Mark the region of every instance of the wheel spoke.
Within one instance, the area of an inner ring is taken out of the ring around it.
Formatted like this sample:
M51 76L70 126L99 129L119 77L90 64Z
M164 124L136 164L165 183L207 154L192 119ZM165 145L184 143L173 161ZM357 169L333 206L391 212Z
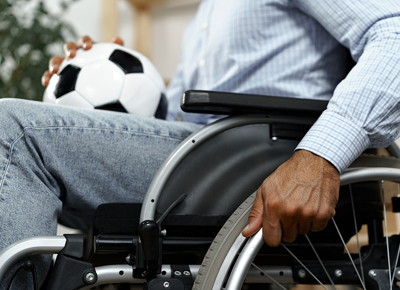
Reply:
M398 264L400 253L400 245L398 245L398 248L396 257L393 271L392 276L391 285L393 285L394 280L395 276L395 272ZM397 197L399 197L400 191L400 187L398 183L397 185ZM400 218L399 214L396 214L397 219L398 221L396 222L400 223Z
M397 253L394 267L392 276L391 281L391 285L393 286L394 279L395 277L395 273L397 265L399 259L400 251L400 246L398 246L398 250Z
M361 277L357 268L352 257L345 242L337 225L334 218L332 216L332 221L343 244L349 258L359 279L361 284L362 284L363 289L366 290L365 284L361 278Z
M327 289L317 277L313 274L310 269L303 264L298 257L283 244L281 242L281 245L296 261L312 276L323 288L327 290Z
M388 262L388 273L389 277L390 289L392 289L392 283L391 270L390 255L389 242L388 227L386 211L386 205L384 195L383 185L383 181L381 181L381 188L380 186L381 194L381 198L383 202L383 208L384 216L383 214L384 220L385 235L386 241L387 258Z
M334 283L325 266L317 252L314 246L309 238L307 234L305 234L305 236L309 244L316 256L319 262L322 267L328 278L331 283L331 284L334 288L336 290L335 284Z
M359 257L361 274L362 280L365 286L365 281L364 272L361 254L361 249L359 239L359 235L357 225L357 221L356 217L354 200L353 197L352 186L350 183L349 188L350 196L352 208L353 218L355 229L356 240L358 253Z

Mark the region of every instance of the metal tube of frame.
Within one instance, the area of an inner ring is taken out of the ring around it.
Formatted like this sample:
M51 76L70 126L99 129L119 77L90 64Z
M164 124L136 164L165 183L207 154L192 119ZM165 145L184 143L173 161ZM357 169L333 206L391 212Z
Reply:
M112 265L96 267L95 270L97 274L98 278L97 282L94 284L89 286L88 289L97 286L114 283L122 283L141 284L147 281L144 279L138 279L133 277L133 271L132 266L125 264L120 265ZM292 274L290 267L280 266L278 267L261 267L263 271L267 273L276 280L282 283L289 283L293 282L291 278ZM267 277L263 275L256 269L251 269L246 278L246 282L253 283L271 283L272 281ZM171 265L163 265L159 278L171 278L172 275L171 270ZM189 265L190 271L194 279L196 277L199 269L199 265Z
M121 283L142 284L147 281L144 279L138 279L133 277L133 269L131 265L121 264L123 265L112 265L96 267L95 269L98 279L95 284L93 284L88 287L82 289L89 289L96 286L113 283ZM171 278L172 274L171 265L163 265L162 267L161 274L157 277L162 278ZM196 278L197 272L198 274L199 265L189 265L190 271L192 276Z
M37 254L55 254L59 252L65 245L67 239L63 236L50 236L48 237L41 237L31 238L25 239L13 244L5 249L0 253L0 280L1 280L7 269L17 261L22 258L30 255Z
M365 168L351 169L343 173L340 179L341 181L341 185L346 185L351 183L367 181L380 180L387 180L400 182L400 169L396 168L389 168L381 167L383 168L376 167L378 168Z
M251 264L257 254L263 245L262 230L259 230L254 236L249 239L243 250L247 255L240 255L236 264L235 265L231 275L225 288L231 290L236 289L241 289L241 288Z

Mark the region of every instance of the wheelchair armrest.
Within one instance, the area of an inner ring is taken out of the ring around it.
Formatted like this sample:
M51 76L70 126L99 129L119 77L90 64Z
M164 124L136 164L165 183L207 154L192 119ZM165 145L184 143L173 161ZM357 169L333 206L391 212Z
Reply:
M189 90L184 93L181 102L181 109L186 112L220 114L226 115L247 114L257 114L280 115L298 116L299 115L311 117L318 117L327 107L328 101L296 98L268 96L264 95L246 94L226 92L207 91L195 90Z

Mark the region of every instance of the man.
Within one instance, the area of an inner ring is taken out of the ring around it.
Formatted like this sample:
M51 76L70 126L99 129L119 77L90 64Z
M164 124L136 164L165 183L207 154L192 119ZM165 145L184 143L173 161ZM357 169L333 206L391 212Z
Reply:
M322 229L334 214L338 197L339 175L359 154L369 147L386 146L398 136L399 119L400 49L400 6L397 0L330 1L298 0L203 0L195 18L184 35L181 64L168 90L169 108L168 121L142 119L132 116L57 108L48 105L11 101L0 102L0 123L5 124L0 132L0 226L0 249L24 237L32 235L46 235L54 233L56 217L63 211L82 218L92 213L98 203L113 201L136 201L141 199L155 171L166 156L184 138L216 118L209 115L185 114L179 110L179 98L186 89L201 89L331 100L327 109L301 142L293 156L264 181L260 188L244 235L249 236L262 226L265 240L271 246L277 246L281 240L291 242L299 234ZM342 45L348 48L357 64L346 78L347 68L344 61L347 51ZM53 58L51 71L44 76L44 84L52 73L57 72L57 62ZM85 38L77 45L90 48L92 40ZM77 46L69 43L66 51L72 57ZM114 150L123 153L111 155Z

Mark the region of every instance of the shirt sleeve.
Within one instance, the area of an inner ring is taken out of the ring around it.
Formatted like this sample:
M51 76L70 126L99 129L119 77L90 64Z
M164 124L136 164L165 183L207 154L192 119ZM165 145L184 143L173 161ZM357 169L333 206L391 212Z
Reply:
M291 5L312 17L319 23L342 44L348 48L357 63L348 75L336 88L326 110L298 145L297 149L306 149L328 160L341 172L347 167L368 147L381 147L389 145L399 136L400 120L400 6L398 0L387 0L383 1L369 0L355 1L339 0L333 1L293 0Z

